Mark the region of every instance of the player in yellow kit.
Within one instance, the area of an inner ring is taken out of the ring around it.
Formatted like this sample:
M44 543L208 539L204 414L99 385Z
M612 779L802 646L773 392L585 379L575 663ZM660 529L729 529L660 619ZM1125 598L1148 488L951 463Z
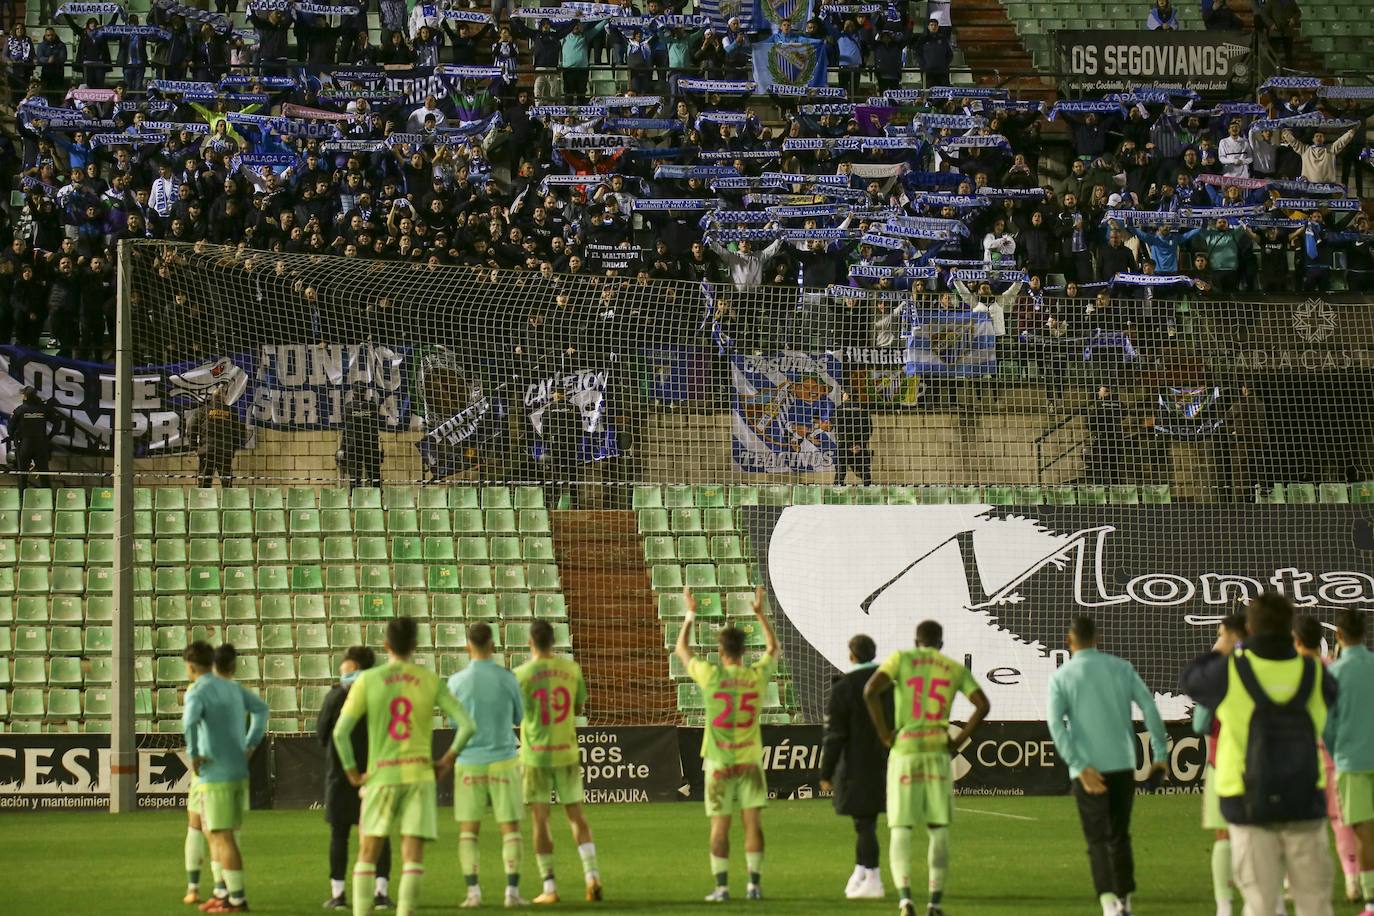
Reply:
M915 916L910 880L912 828L924 824L928 829L929 902L926 916L944 916L941 908L948 858L948 831L953 805L951 754L964 744L987 715L991 703L965 666L941 653L944 633L939 622L921 621L916 630L916 648L893 652L868 681L863 695L879 739L890 748L887 775L887 817L890 830L890 867L899 892L900 916ZM949 736L950 714L957 693L969 697L975 710L956 737ZM888 725L879 697L888 689L894 689L895 733Z
M707 902L728 902L729 830L733 813L738 810L744 825L749 899L761 899L760 881L764 847L761 813L767 802L767 787L762 763L763 751L759 719L768 685L774 674L779 653L776 636L764 613L762 588L756 591L752 610L766 638L765 653L754 665L743 665L745 633L731 624L718 631L720 662L695 657L690 641L697 605L690 589L683 590L687 611L674 651L702 692L707 717L702 749L706 812L711 821L710 862L716 885Z
M333 733L334 746L349 782L363 788L359 854L353 875L355 916L367 916L373 911L375 864L385 841L394 831L402 835L403 868L397 910L398 916L414 916L423 876L424 841L437 839L436 771L441 774L452 766L457 754L476 731L471 717L436 674L409 661L418 641L417 623L410 617L389 620L385 639L389 662L362 672L350 690ZM432 716L435 706L458 726L453 745L440 759L432 759ZM351 742L353 727L366 715L369 741L368 773L358 772Z
M533 819L535 851L543 882L543 892L532 901L536 904L559 903L554 873L553 841L549 823L551 800L555 797L564 808L583 866L587 901L594 902L603 899L594 840L583 810L584 794L582 766L576 732L576 718L583 712L588 694L580 666L573 660L554 655L555 633L550 623L540 620L531 624L529 636L532 659L515 671L523 702L520 757L524 768L524 794Z

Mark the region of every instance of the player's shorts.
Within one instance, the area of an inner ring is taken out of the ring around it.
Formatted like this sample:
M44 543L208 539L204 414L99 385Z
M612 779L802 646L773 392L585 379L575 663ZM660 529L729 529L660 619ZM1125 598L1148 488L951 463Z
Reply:
M191 785L188 792L186 806L188 813L199 816L203 814L203 785L198 777L193 777Z
M1202 797L1202 828L1209 831L1228 830L1229 824L1222 815L1220 808L1220 800L1215 787L1216 777L1213 766L1209 764L1205 767Z
M736 811L766 807L768 798L767 784L763 768L759 763L725 764L704 760L705 812L708 817L733 815Z
M455 769L454 815L459 822L480 821L485 817L489 804L497 823L519 822L524 814L521 767L518 757L507 760L488 764L458 764Z
M581 805L585 800L582 766L576 763L562 766L538 766L528 764L524 765L523 794L526 801L532 803L547 803L556 796L556 803L563 805Z
M1374 771L1339 773L1337 777L1337 785L1340 802L1340 812L1342 821L1345 825L1352 826L1374 820Z
M200 783L202 829L210 831L235 830L242 826L244 813L249 809L249 781L245 779L236 781Z
M438 839L437 816L437 788L433 780L425 782L371 786L365 785L362 790L360 834L366 836L413 836L432 841Z
M891 754L888 759L887 772L887 820L890 827L946 826L951 822L953 806L953 779L950 758L944 753L930 754Z

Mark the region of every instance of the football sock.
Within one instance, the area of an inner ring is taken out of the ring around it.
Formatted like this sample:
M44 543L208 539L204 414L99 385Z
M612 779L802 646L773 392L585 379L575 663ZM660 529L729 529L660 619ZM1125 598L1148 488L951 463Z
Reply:
M599 879L599 869L598 865L596 847L594 841L578 845L578 851L586 879L590 881Z
M1115 893L1105 892L1099 895L1099 899L1103 912L1104 916L1115 916L1120 910L1121 906L1121 902Z
M554 854L536 853L536 860L540 875L543 880L543 889L545 893L556 893L556 885L554 871Z
M478 872L479 858L478 835L473 833L462 832L459 838L459 854L460 866L464 875L467 886L471 888L478 886Z
M760 884L761 878L761 870L764 857L764 851L752 852L746 851L745 855L750 884L755 885Z
M907 900L912 899L910 890L911 850L911 829L907 827L891 827L890 832L890 842L889 865L894 883L898 890L900 899Z
M240 870L233 870L225 869L223 873L230 901L236 904L243 902L245 898L244 883L244 871Z
M397 906L397 916L413 916L417 909L425 871L422 863L404 863L400 882L399 899Z
M344 895L346 888L346 882L341 879L330 879L330 890L331 900Z
M1230 902L1232 898L1232 873L1231 840L1215 840L1212 850L1211 863L1212 881L1215 901L1219 903L1223 901Z
M949 832L947 827L929 829L928 852L928 879L929 899L932 904L939 904L942 897L948 866L948 848Z
M519 832L503 834L502 839L502 854L508 889L518 889L522 852L522 837Z
M378 895L384 896L388 894L389 888L389 878L387 877L377 876L375 883L375 893Z
M214 895L218 897L223 897L227 895L227 887L225 882L223 870L220 864L212 858L211 863L212 876L214 881Z
M353 875L353 910L354 916L368 916L372 913L374 902L374 897L370 890L374 882L376 869L375 865L359 862L355 864Z
M717 887L724 887L728 886L728 858L711 855L710 860L710 867L716 883Z
M1365 907L1367 911L1374 911L1374 870L1362 871L1359 876L1360 886L1365 899Z
M201 869L206 847L204 835L201 831L193 828L188 828L184 846L184 861L187 877L188 889L197 890L199 886Z

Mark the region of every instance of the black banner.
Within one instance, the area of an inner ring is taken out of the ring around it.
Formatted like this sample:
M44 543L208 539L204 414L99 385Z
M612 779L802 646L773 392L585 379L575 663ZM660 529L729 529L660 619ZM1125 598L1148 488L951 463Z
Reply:
M109 736L97 734L0 734L0 811L100 810L109 808L110 766ZM137 736L138 764L135 801L140 809L184 808L192 777L180 735L153 734ZM269 766L273 756L269 748L259 746L250 762L250 798L253 809L273 807Z
M1095 616L1104 648L1131 661L1154 693L1165 719L1183 719L1191 704L1175 692L1179 671L1188 660L1211 646L1219 619L1267 588L1292 597L1300 612L1330 623L1340 608L1374 604L1374 543L1368 506L1256 504L1098 507L991 507L986 505L745 507L743 519L759 557L803 718L819 722L832 676L848 665L848 639L865 632L877 641L879 658L911 644L916 623L930 617L943 624L946 653L965 662L990 698L992 721L1042 722L1049 677L1067 657L1065 634L1072 615Z
M1056 67L1060 75L1061 87L1080 92L1123 92L1142 86L1188 88L1199 92L1244 93L1253 83L1255 75L1250 40L1246 33L1213 31L1113 30L1063 30L1055 32Z

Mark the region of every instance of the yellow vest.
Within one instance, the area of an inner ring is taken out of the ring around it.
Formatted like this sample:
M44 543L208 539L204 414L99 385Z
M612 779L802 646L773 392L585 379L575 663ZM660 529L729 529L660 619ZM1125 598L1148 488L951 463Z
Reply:
M1245 770L1251 718L1256 707L1236 670L1236 657L1245 651L1239 648L1228 661L1228 683L1225 697L1216 711L1216 718L1220 723L1214 774L1218 796L1222 798L1243 796L1245 792ZM1290 659L1276 660L1262 658L1254 654L1245 654L1259 684L1272 701L1282 705L1296 694L1302 679L1304 660L1302 656ZM1314 660L1316 675L1307 708L1313 722L1315 736L1321 738L1327 717L1327 709L1322 687L1326 673L1323 666ZM1317 758L1318 788L1324 790L1326 778L1319 744L1313 751Z

